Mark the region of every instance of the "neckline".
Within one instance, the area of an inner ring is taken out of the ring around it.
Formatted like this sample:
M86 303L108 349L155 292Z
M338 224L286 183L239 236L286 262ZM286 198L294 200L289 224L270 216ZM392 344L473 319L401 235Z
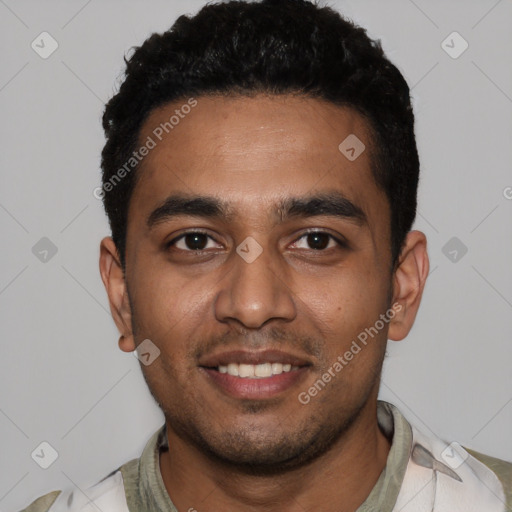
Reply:
M377 401L377 418L380 429L390 441L391 445L386 464L375 485L366 499L356 512L369 512L374 510L377 505L380 512L391 512L399 494L409 459L412 440L412 430L409 423L395 406L385 401ZM177 512L164 484L160 468L160 452L169 449L166 425L165 422L153 435L147 444L139 460L138 483L138 497L136 505L129 508L140 512Z

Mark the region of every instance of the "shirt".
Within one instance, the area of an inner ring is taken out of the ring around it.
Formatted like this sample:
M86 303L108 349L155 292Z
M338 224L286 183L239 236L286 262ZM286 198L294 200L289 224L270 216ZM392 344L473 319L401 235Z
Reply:
M512 464L462 447L457 443L449 444L434 436L427 436L408 422L395 405L378 400L377 409L378 424L391 443L385 467L368 497L355 512L512 512ZM112 472L86 491L87 497L82 492L71 489L51 492L39 498L21 512L136 512L178 512L168 494L161 475L159 463L160 451L169 449L165 423L149 440L140 458L131 460ZM191 506L189 511L196 510Z

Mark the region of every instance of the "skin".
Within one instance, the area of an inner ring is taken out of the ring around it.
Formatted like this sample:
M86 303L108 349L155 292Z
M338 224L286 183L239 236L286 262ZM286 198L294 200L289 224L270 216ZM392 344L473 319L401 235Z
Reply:
M429 267L424 233L410 231L396 267L392 268L390 241L390 207L384 193L375 183L371 173L371 137L365 120L357 112L315 99L292 96L271 97L260 95L253 97L198 97L198 105L144 159L129 208L125 274L111 237L101 241L100 269L114 319L121 334L119 345L122 351L133 351L142 340L150 339L162 352L150 366L140 365L150 390L165 414L170 450L160 455L160 467L165 486L177 509L210 512L221 510L298 512L320 510L327 512L353 511L364 502L385 466L390 444L377 425L376 407L380 376L387 340L403 340L414 323ZM201 356L233 349L259 350L276 348L302 357L311 363L300 382L275 396L253 400L235 399L217 388L198 365ZM277 206L281 199L314 195L323 192L340 192L363 212L367 221L330 216L287 217ZM177 193L221 199L230 205L232 218L184 215L162 219L149 229L146 219L171 195ZM305 406L297 399L299 393L308 390L366 328L372 326L395 303L401 308L392 320ZM141 142L186 102L175 102L153 111L140 131ZM367 148L353 163L342 155L337 146L352 132ZM250 235L264 250L256 260L248 264L235 250ZM199 253L184 240L165 246L186 230L205 230L204 250ZM322 234L311 243L307 230L321 231L345 241L344 247ZM316 249L318 240L325 242L326 248Z

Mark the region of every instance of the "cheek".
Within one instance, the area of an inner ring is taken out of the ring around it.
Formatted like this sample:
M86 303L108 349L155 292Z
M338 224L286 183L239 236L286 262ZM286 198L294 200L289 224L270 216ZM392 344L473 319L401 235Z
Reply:
M132 312L134 327L138 332L138 336L164 340L173 339L179 340L191 325L197 326L199 321L204 320L204 314L209 298L209 290L199 286L197 282L180 279L179 275L167 273L153 266L152 272L140 272L138 277L130 288L130 293L133 300L133 308Z
M324 286L314 286L309 288L304 300L306 309L304 313L325 340L323 371L327 371L341 356L342 374L334 372L341 377L336 381L343 381L350 376L350 381L357 381L369 371L373 370L381 358L386 345L388 324L380 322L375 330L375 324L388 308L387 299L387 284L382 276L374 276L365 271L350 271L346 268L346 272L331 276L328 286L324 281Z
M309 311L309 316L318 318L326 329L331 325L333 330L350 330L350 326L361 326L366 327L365 322L375 322L379 315L387 309L388 283L384 280L382 275L378 275L364 270L346 268L339 272L334 272L327 279L311 279L299 284L297 289L299 297Z

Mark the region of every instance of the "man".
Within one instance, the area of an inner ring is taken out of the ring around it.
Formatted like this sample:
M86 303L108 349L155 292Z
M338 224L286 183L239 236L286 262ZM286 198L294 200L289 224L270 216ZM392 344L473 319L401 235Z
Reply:
M399 71L384 56L380 45L332 10L301 0L264 0L258 3L230 2L208 5L192 18L181 16L169 32L152 35L129 59L124 83L105 109L104 124L107 140L102 156L103 186L96 193L103 198L113 235L101 241L100 271L120 334L119 347L128 353L137 349L146 383L165 416L165 423L149 441L141 457L123 465L87 491L87 498L72 491L54 491L35 501L26 511L271 511L351 512L356 511L512 511L512 464L425 435L408 423L395 406L376 400L387 340L403 340L413 325L429 269L425 235L411 229L415 214L419 166L408 87Z

